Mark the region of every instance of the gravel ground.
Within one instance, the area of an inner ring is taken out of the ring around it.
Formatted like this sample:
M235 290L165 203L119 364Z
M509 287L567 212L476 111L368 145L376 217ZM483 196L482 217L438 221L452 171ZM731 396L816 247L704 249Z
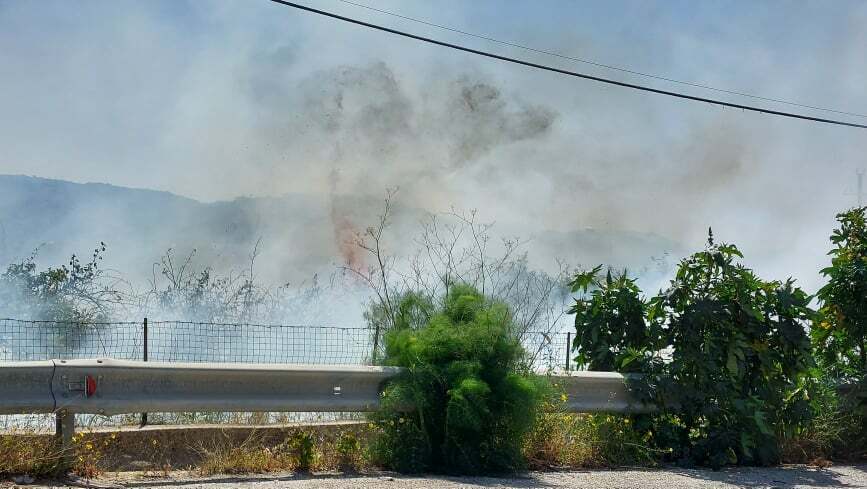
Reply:
M824 469L795 466L772 468L744 468L715 471L672 468L657 470L605 470L532 473L522 477L506 478L465 478L436 476L410 477L383 475L348 476L323 474L310 476L302 476L289 474L245 477L227 477L201 478L182 473L176 473L167 478L144 477L140 474L119 474L99 480L97 484L103 487L119 486L133 488L186 489L300 489L353 487L358 488L393 489L428 488L432 489L475 488L606 488L629 489L633 488L662 489L701 488L867 488L867 465L837 466ZM48 484L27 487L47 488L71 487L66 485Z

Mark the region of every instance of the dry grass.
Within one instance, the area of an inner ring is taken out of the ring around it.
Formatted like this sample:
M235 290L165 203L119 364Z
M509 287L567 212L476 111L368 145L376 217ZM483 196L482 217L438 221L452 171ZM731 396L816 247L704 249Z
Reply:
M10 433L0 435L0 476L8 476L22 474L27 474L36 477L42 477L54 475L58 472L61 459L59 450L50 438L46 437L23 433Z
M345 472L359 471L369 467L368 458L360 441L370 436L369 428L364 425L348 425L340 430L322 430L303 428L288 431L281 441L255 432L239 442L224 439L200 448L201 461L197 466L198 471L204 475L224 473L234 474L245 473L261 473L279 471L298 471L302 472L315 471L338 470Z
M566 400L565 394L562 398L549 402L539 417L524 446L524 454L530 468L535 469L564 468L595 468L625 466L651 466L656 464L661 454L649 447L649 443L632 427L630 418L626 416L599 414L580 414L563 412L562 405Z
M826 466L831 465L831 460L854 462L861 462L867 459L867 428L865 428L863 419L854 414L840 411L821 412L807 428L791 437L784 437L781 441L781 458L784 463L805 464L817 466Z
M220 447L205 454L198 470L202 475L227 474L263 473L278 471L292 471L296 466L295 458L289 453L259 446L242 446L240 447Z
M75 436L71 471L83 477L93 477L107 471L129 470L162 473L177 469L193 470L203 475L280 472L285 471L331 471L352 472L363 471L373 467L366 448L375 432L367 423L347 423L312 427L281 426L271 427L182 427L170 428L150 427L143 429L124 428L117 431L100 431L80 432ZM630 428L628 418L612 416L563 413L541 414L526 443L524 452L530 467L536 469L578 467L586 468L654 464L653 453L641 445ZM61 456L51 434L21 433L0 435L0 476L26 474L36 477L56 475L61 469Z
M176 469L194 470L206 475L215 474L263 473L276 471L329 470L356 471L367 467L368 462L360 441L369 437L369 428L363 423L338 423L330 425L301 427L287 426L148 427L143 430L127 427L112 431L81 431L74 436L69 471L87 479L108 471L137 471L163 473ZM52 434L23 429L0 435L0 476L29 475L35 477L50 477L64 472L62 455Z
M115 435L111 434L96 440L84 434L76 434L70 453L64 453L52 435L19 432L0 434L0 476L25 474L35 477L46 477L61 474L68 470L77 475L84 477L93 477L103 472L103 455L106 450L111 450Z
M530 467L534 469L568 467L588 467L601 465L601 458L593 443L592 434L585 423L577 415L569 414L547 413L540 416L534 429L525 444L524 454Z
M203 475L312 471L358 472L373 468L369 454L365 448L375 433L370 425L362 422L319 426L233 427L200 427L125 429L113 432L99 431L78 433L74 439L71 472L83 477L93 477L105 471L131 470L162 474L175 469L193 470ZM524 453L531 469L591 468L654 465L661 454L649 448L632 427L629 417L598 414L593 415L556 412L541 414L525 444ZM61 454L51 435L20 431L0 435L0 477L27 474L37 478L57 475L61 470ZM784 444L786 461L824 465L832 455L835 442L846 436L844 427L852 429L852 422L842 422L838 417L831 417Z

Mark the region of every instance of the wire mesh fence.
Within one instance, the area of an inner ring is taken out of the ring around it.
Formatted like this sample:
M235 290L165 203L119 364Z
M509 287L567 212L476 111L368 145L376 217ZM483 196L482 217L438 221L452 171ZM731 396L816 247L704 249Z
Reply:
M343 327L335 326L159 321L89 323L0 319L0 362L56 359L107 358L169 362L206 362L359 365L371 363L375 331L368 327ZM569 334L564 332L546 332L530 331L520 337L533 367L540 370L569 370Z
M128 360L141 359L143 344L143 324L134 322L88 323L52 321L35 321L12 319L0 319L0 361L30 361L34 360L109 357Z
M307 364L363 364L368 362L372 351L373 331L368 328L354 328L348 327L242 324L222 324L172 321L150 322L148 328L149 361L229 362Z

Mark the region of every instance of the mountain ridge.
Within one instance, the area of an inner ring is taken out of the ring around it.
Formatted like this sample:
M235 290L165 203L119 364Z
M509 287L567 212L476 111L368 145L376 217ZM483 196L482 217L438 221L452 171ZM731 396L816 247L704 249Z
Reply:
M101 242L107 243L106 263L108 267L117 269L136 278L146 278L153 274L153 266L170 247L178 257L195 251L197 264L223 270L249 266L251 252L261 237L260 260L268 265L262 269L262 277L275 283L296 282L343 264L341 240L375 222L383 199L359 195L326 195L292 194L264 197L245 196L213 202L203 202L167 191L126 187L97 182L79 183L33 176L0 174L0 261L3 265L27 257L38 247L40 265L55 265L65 262L72 253L87 253ZM683 248L679 243L659 235L625 230L578 229L566 231L541 230L532 234L528 250L531 258L555 257L588 266L601 263L645 272L660 264L650 258L681 252ZM407 249L425 210L395 205L393 249ZM347 224L351 229L337 229Z

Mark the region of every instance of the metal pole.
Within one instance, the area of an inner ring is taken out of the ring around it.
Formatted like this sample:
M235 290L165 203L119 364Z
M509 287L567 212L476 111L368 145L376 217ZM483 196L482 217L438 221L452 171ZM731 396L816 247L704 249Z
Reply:
M56 443L60 451L60 464L64 470L69 469L74 461L73 439L75 428L75 418L73 413L63 408L55 414L56 418L56 428L55 437Z
M566 354L565 365L565 369L567 372L570 371L570 365L571 343L571 331L567 332L565 354Z
M863 206L863 197L864 193L863 188L863 184L864 170L859 170L856 171L857 177L857 184L858 188L857 190L858 206L859 208Z
M143 361L148 362L148 321L146 317L143 320ZM144 411L141 415L141 422L140 427L146 426L148 422L148 414Z

